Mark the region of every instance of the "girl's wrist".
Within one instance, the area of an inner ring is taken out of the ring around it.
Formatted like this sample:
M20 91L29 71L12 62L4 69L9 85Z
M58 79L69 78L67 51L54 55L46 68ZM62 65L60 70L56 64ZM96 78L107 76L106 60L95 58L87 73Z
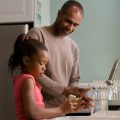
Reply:
M63 106L62 104L59 108L61 113L61 115L65 115L65 114L69 113Z

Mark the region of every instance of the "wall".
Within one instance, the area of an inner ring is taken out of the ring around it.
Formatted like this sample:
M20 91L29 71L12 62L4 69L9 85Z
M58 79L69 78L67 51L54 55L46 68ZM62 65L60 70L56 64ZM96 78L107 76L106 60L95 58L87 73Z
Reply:
M50 0L34 0L36 1L35 4L35 12L36 10L35 19L35 26L43 26L51 24L50 23Z
M80 60L81 78L81 82L88 82L94 80L103 79L107 79L111 70L114 61L120 54L120 13L119 15L120 7L120 0L79 0L79 2L83 5L85 13L84 18L81 24L78 28L76 32L74 32L71 36L78 44L80 48ZM57 13L58 10L66 0L51 0L51 24L55 20Z

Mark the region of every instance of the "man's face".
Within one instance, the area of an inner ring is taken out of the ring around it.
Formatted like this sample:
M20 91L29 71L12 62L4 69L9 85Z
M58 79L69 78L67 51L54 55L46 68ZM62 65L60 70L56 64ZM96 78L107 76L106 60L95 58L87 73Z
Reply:
M73 32L74 30L75 32L75 30L79 24L80 24L83 17L83 16L78 7L74 6L70 8L65 12L66 13L60 12L58 15L57 20L56 24L57 22L56 27L56 32L58 35L65 36Z

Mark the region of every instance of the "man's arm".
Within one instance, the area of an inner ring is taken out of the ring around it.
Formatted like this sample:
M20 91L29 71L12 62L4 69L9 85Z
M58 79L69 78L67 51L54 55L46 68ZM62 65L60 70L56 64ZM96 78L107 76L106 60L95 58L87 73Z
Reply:
M61 85L61 84L56 82L45 75L42 75L42 77L41 75L37 81L38 83L42 84L43 88L44 91L49 94L53 96L57 96L63 93L63 92L65 88L65 86Z
M91 98L87 96L86 97L86 92L87 92L91 89L89 88L84 88L74 87L76 86L72 87L67 87L63 86L60 84L54 81L45 75L42 75L38 81L38 82L44 86L44 91L49 94L53 96L57 96L61 94L65 95L67 97L71 94L76 96L78 97L82 97L82 98L86 103L86 108L88 108L92 106L91 102L92 100L92 98Z

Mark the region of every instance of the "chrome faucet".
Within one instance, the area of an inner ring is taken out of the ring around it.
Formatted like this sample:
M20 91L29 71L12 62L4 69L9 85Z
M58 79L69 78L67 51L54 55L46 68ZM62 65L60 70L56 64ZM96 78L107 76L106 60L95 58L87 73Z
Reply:
M112 69L109 76L108 80L106 80L107 85L113 85L113 79L115 75L117 69L120 62L120 55L115 61L113 65Z

